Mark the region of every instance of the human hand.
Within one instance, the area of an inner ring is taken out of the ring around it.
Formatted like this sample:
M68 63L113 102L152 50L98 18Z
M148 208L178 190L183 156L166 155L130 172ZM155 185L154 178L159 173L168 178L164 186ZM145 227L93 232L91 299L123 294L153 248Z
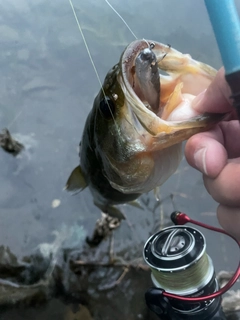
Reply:
M202 172L205 186L210 195L219 203L217 210L217 217L222 227L228 232L240 240L240 125L237 119L235 111L231 104L230 98L231 92L225 80L224 74L224 70L222 67L213 82L207 90L195 98L193 102L193 108L200 113L205 112L220 113L231 112L231 120L221 122L211 130L207 132L197 134L190 138L187 143L185 149L185 156L190 165Z

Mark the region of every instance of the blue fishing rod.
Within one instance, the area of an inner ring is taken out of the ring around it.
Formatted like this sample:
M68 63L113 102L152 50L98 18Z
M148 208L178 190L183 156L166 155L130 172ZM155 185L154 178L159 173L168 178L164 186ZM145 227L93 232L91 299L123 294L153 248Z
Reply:
M205 0L205 3L209 16L217 42L223 63L225 70L225 77L227 81L232 92L231 98L239 119L240 121L240 24L238 14L236 9L234 0Z

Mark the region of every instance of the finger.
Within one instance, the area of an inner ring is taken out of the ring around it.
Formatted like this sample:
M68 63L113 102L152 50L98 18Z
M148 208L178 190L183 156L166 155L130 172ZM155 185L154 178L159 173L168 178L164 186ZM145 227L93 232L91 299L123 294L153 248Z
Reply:
M225 79L225 71L222 67L218 72L215 78L211 84L206 91L200 94L194 99L192 103L192 107L199 113L208 112L219 113L224 112L228 112L233 110L232 103L229 97L231 96L231 91Z
M228 158L236 158L240 156L240 145L239 141L240 137L240 124L238 120L231 120L233 121L226 122L222 122L218 125L221 130L222 134L222 138L221 143L223 143L226 150L227 150Z
M205 186L207 190L214 199L214 200L223 205L233 207L240 207L240 158L235 159L230 159L224 167L218 176L214 180L205 175L203 177Z
M224 166L227 162L227 158L238 158L240 155L240 143L238 143L238 137L240 137L240 128L239 121L235 120L234 121L222 122L216 126L210 131L196 135L189 139L186 145L185 149L185 153L187 160L189 164L202 172L212 178L215 178L220 172Z
M211 178L216 178L221 171L227 163L227 153L223 145L223 136L221 131L219 127L215 127L214 129L208 132L197 134L190 138L187 142L185 148L185 155L187 160L189 164Z
M233 236L238 240L240 240L240 208L227 207L227 206L220 205L217 210L217 216L220 224L226 232L227 232Z

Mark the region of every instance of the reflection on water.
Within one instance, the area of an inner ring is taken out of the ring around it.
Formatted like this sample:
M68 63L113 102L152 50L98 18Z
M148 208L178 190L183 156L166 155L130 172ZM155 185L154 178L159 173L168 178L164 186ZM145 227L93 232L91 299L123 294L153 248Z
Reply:
M34 308L21 307L17 311L12 307L0 314L0 319L89 319L87 309L78 309L78 303L86 304L95 319L112 319L112 314L118 319L154 319L154 315L148 315L143 298L144 291L150 284L149 272L131 266L119 286L107 287L120 277L124 268L109 268L81 267L76 274L72 271L70 261L77 260L107 263L110 239L105 240L98 249L91 249L82 241L86 234L91 234L95 221L101 214L93 204L88 189L73 197L63 191L66 180L73 167L78 163L77 149L86 116L91 107L95 95L99 90L99 85L72 13L68 0L46 1L0 0L0 65L1 69L0 86L0 129L6 127L26 146L25 150L15 158L0 149L0 209L1 221L0 244L10 249L16 268L24 262L22 278L11 277L21 285L28 284L26 274L36 274L32 284L36 284L45 276L53 256L56 266L51 275L55 283L45 297L54 296L76 304L70 307L57 300ZM138 37L168 43L180 51L189 53L195 58L219 68L221 63L215 41L203 2L170 0L152 1L150 6L148 0L131 1L111 2L128 23ZM162 204L153 210L156 203L152 194L142 196L143 210L123 207L128 219L114 234L114 254L128 262L141 257L143 244L157 225L163 226L170 222L168 216L174 209L185 211L195 218L216 225L215 211L216 205L210 198L203 187L201 175L192 169L183 161L178 171L161 189ZM101 80L109 69L115 64L124 48L133 38L122 22L103 1L75 0L74 4ZM208 251L215 262L216 270L233 270L237 263L231 242L224 237L204 231L208 242ZM38 260L39 251L46 260ZM173 202L168 195L174 194Z

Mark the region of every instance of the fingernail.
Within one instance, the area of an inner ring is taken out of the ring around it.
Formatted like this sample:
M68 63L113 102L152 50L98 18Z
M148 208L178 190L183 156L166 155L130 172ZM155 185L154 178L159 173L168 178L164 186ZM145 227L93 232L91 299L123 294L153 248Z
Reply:
M208 175L207 169L206 166L206 153L207 149L206 148L202 148L195 152L194 156L194 160L196 168L200 170L200 171L206 175Z
M192 108L196 110L198 110L198 107L201 103L205 95L205 93L207 89L206 89L203 91L194 98L192 102Z

